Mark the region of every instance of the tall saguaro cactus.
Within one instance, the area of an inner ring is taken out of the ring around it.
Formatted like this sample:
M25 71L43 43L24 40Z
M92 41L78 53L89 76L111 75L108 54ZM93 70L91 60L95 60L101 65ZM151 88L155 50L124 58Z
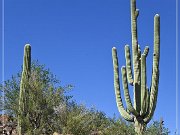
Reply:
M28 44L26 44L24 48L24 52L23 69L21 78L20 89L19 100L19 104L18 121L18 133L19 135L23 135L25 132L26 125L25 123L25 119L27 115L28 111L28 82L30 76L31 70L31 46Z
M125 46L125 50L126 66L122 66L121 70L122 74L122 80L124 92L125 99L127 108L124 107L123 104L121 96L119 77L119 70L117 52L115 47L112 48L112 52L114 71L114 83L116 99L118 109L120 113L127 121L134 122L135 130L137 134L142 135L144 132L147 124L151 119L154 113L156 106L158 92L159 74L159 68L160 46L160 18L158 14L155 15L154 20L154 45L153 62L153 66L151 84L150 88L147 87L146 80L146 58L148 54L149 50L149 46L146 46L143 53L141 53L140 46L138 45L137 32L137 18L139 14L139 10L137 9L136 8L136 0L131 0L131 23L132 45L132 51L133 65L133 69L134 73L132 73L132 71L130 49L128 45ZM128 83L133 86L134 90L134 107L133 105L130 96L129 92Z

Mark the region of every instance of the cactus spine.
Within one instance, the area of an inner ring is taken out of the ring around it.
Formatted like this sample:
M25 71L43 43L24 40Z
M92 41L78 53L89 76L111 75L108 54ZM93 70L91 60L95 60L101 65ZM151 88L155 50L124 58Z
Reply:
M119 70L117 52L115 47L112 48L112 52L114 72L114 83L116 99L118 109L120 113L125 120L132 122L134 122L135 130L138 135L142 135L144 132L147 124L151 119L154 113L156 105L158 92L159 74L159 68L160 46L160 18L158 14L155 15L154 20L154 44L153 63L153 67L151 83L150 89L149 90L146 84L146 58L148 54L149 50L149 46L146 46L143 53L141 53L140 46L138 45L137 34L137 18L139 14L139 10L137 9L136 8L136 0L131 0L131 24L132 44L133 66L134 74L132 73L131 58L129 45L125 45L125 50L126 66L122 66L121 70L122 74L122 80L124 92L125 99L127 107L127 109L124 108L121 96L119 78ZM128 83L133 86L134 90L134 106L133 106L131 101L129 92Z
M27 115L28 111L28 82L30 76L31 70L31 46L28 44L26 44L24 48L24 54L23 69L21 78L20 89L19 100L19 104L18 121L18 134L21 135L25 134L26 125L25 123L25 119Z

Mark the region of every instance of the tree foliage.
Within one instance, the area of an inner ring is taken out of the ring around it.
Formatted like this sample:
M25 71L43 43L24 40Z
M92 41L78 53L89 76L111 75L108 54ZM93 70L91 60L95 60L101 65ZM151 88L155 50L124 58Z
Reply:
M38 132L51 133L54 129L54 122L56 118L56 115L54 109L55 108L61 103L66 103L66 102L70 97L65 95L66 91L71 88L71 85L63 86L65 87L60 86L60 83L58 79L51 73L49 69L46 69L44 65L41 65L36 61L32 63L31 70L31 75L28 83L29 95L29 100L28 104L29 108L28 113L26 120L26 124L28 127L28 131L26 132L32 132L36 134L38 134ZM20 72L14 76L10 79L4 82L4 86L1 85L1 91L3 87L4 93L4 107L3 109L1 105L1 110L4 109L6 114L13 115L16 119L18 115L18 104L20 84L21 74ZM3 102L2 98L0 102Z
M134 128L132 124L126 122L120 118L111 118L107 117L105 113L94 108L88 108L84 105L78 104L73 100L72 101L72 97L65 93L73 87L71 85L61 86L60 82L50 71L50 70L45 68L45 66L40 64L36 61L33 61L31 68L31 75L29 81L29 104L28 102L29 109L28 116L26 119L27 130L26 133L29 134L39 135L42 134L52 134L56 132L63 134L84 135L131 135L135 135ZM4 85L1 85L1 93L4 89L4 102L1 96L1 112L3 108L6 114L12 116L15 123L17 122L18 110L19 87L20 87L21 72L19 72L10 79L4 82ZM156 121L148 127L146 134L149 135L155 135L160 134L160 122ZM162 127L163 135L167 135L169 132L169 130L163 126ZM4 104L4 109L2 105L2 104Z

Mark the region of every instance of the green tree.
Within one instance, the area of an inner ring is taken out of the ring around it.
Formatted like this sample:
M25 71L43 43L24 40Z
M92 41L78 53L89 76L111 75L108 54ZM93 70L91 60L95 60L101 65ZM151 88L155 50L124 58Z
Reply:
M111 123L110 123L108 128L104 130L103 135L136 135L133 124L129 122L124 121L123 119L119 118L118 119L114 118L115 119L111 119ZM148 127L147 125L147 129L145 133L147 135L168 135L170 132L168 128L166 128L162 123L161 125L161 121L153 121ZM161 132L162 130L162 134Z
M60 86L60 82L50 71L50 70L45 68L45 66L40 64L36 61L32 63L31 68L31 75L29 81L28 90L29 88L29 99L28 104L29 108L28 111L28 115L26 121L28 128L26 132L30 134L36 134L43 133L48 134L52 133L55 129L56 116L55 109L57 107L61 104L66 104L70 97L65 95L66 91L72 88L71 84L64 87ZM4 92L4 107L5 113L11 115L15 117L15 121L17 121L18 111L18 105L20 86L21 73L19 72L14 76L10 79L4 82L4 86L1 85L1 91L3 88ZM1 99L1 104L3 101L1 97ZM1 110L3 109L1 105Z
M69 110L68 110L66 123L63 128L63 132L61 133L66 134L83 135L88 135L92 133L97 133L101 134L101 131L108 127L109 123L109 120L103 112L99 111L94 108L91 108L89 109L83 105L79 105L74 102L72 103L71 104Z
M161 120L159 121L152 121L154 122L150 125L149 126L146 131L146 134L149 135L168 135L170 132L168 128L164 127L164 125Z
M108 128L107 128L103 131L103 135L134 135L135 133L133 124L127 122L120 118L116 119L115 117L112 119L109 118L110 123L109 124Z

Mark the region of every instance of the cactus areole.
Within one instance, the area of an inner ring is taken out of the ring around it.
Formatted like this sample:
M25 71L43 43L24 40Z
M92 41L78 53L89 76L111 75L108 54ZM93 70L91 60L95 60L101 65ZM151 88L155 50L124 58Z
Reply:
M137 9L136 8L136 0L131 0L131 24L132 44L132 64L131 65L131 58L129 45L125 45L125 50L126 66L122 66L121 70L122 74L122 81L124 92L125 99L127 108L124 107L123 104L121 96L119 74L119 70L117 52L115 47L112 48L112 52L114 72L114 83L116 99L118 109L122 117L126 120L134 123L135 128L135 132L139 135L143 134L146 128L147 123L150 121L154 113L156 106L158 92L159 74L159 69L160 47L160 17L157 13L154 18L154 45L153 60L153 64L151 84L150 88L147 87L146 80L146 58L150 49L147 45L142 53L141 52L140 47L138 43L137 34L137 18L139 14L139 10ZM134 96L134 106L132 103L129 92L128 83L133 86ZM132 69L132 65L133 64L133 71Z

